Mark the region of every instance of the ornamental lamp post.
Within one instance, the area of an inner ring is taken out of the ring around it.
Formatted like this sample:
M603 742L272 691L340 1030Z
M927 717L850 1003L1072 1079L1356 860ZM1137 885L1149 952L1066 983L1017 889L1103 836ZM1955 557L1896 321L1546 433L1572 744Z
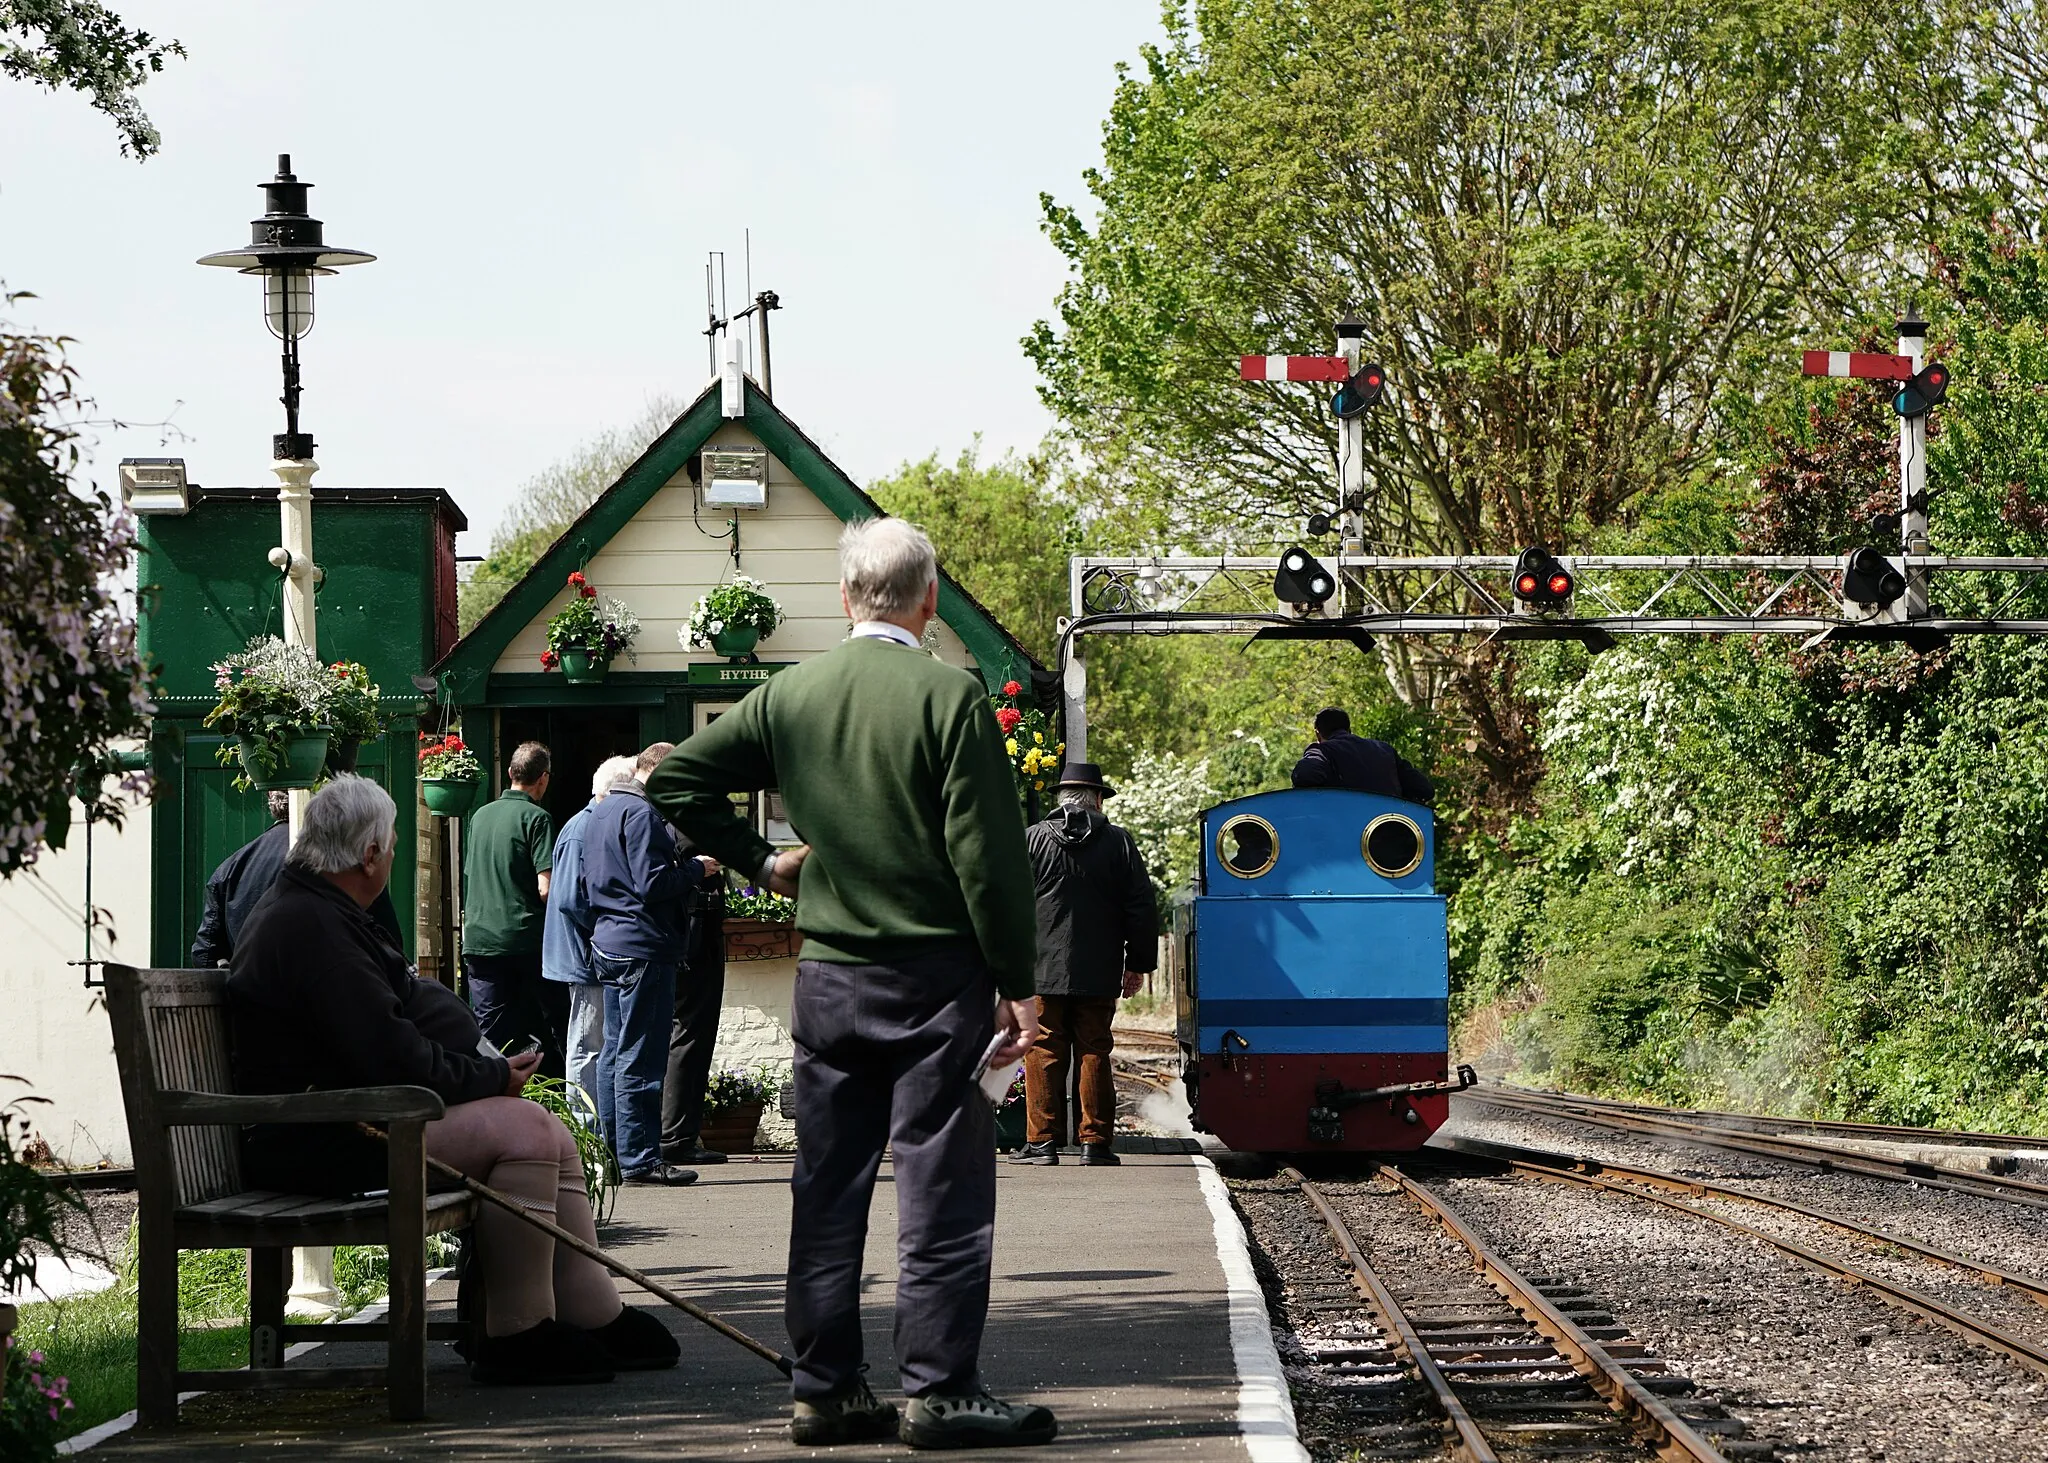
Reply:
M287 430L273 436L273 471L279 480L281 543L266 556L283 577L283 641L317 652L315 593L322 575L313 558L311 478L318 469L313 438L299 429L300 377L299 342L314 326L314 281L341 268L373 261L373 254L326 245L321 221L307 214L308 184L295 178L289 154L280 154L276 177L264 184L265 212L252 222L248 246L209 254L196 261L202 265L227 268L263 278L265 324L282 345L283 396ZM294 1315L324 1317L337 1313L340 1298L333 1285L331 1249L297 1249L288 1310ZM290 792L290 838L299 837L309 791Z

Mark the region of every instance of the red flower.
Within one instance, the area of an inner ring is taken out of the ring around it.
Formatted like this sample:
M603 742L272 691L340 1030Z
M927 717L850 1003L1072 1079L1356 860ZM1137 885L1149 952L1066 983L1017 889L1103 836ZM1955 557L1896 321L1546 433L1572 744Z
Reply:
M1009 680L1002 687L1002 695L1014 697L1020 694L1022 689L1020 683L1015 680Z
M544 650L539 657L544 670L554 670L559 663L559 658L553 650Z
M1014 731L1022 719L1022 713L1015 708L1006 707L997 709L995 715L1002 733L1006 738Z
M459 737L451 737L444 743L443 750L451 752L459 752L467 749Z
M572 571L567 580L568 584L579 587L584 586L587 582L585 576L579 571Z
M580 587L580 596L585 599L597 597L597 591L586 583Z

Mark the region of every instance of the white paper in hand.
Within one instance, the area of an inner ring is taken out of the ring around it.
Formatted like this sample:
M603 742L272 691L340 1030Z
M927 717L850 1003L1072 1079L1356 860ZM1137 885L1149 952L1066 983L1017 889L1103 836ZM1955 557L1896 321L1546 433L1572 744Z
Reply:
M999 1030L984 1051L978 1069L978 1087L992 1108L1001 1108L1014 1079L1014 1069L1010 1064L991 1065L996 1053L1006 1042L1012 1034Z

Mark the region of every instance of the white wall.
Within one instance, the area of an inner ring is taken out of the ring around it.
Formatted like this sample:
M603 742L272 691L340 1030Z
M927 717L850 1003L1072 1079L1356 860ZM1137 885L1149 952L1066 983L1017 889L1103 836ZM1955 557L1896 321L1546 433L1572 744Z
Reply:
M694 662L722 662L711 650L689 650L676 639L698 597L730 577L733 569L729 541L721 536L731 524L733 510L702 507L687 473L678 472L610 543L598 551L583 572L601 594L622 600L641 621L635 661L614 663L614 670L677 671ZM786 621L757 651L763 661L792 661L829 650L843 640L849 627L839 601L836 543L843 524L773 455L769 457L768 507L739 511L741 569L764 583L785 610ZM568 601L566 584L552 602L512 640L493 670L500 673L538 673L547 620ZM972 668L973 658L950 628L935 623L938 654L949 664ZM760 445L742 424L730 421L713 434L708 446Z
M126 1167L131 1157L107 1016L97 991L85 988L83 970L66 962L82 959L85 831L81 808L72 802L74 818L64 851L44 850L35 865L0 883L0 1074L26 1081L0 1083L0 1103L28 1091L51 1102L28 1107L30 1120L63 1162L83 1166L104 1161ZM150 902L149 810L136 806L119 834L97 823L92 838L93 900L112 921L111 939L104 926L93 937L96 958L148 963Z
M724 995L713 1061L714 1070L768 1068L785 1087L793 1074L793 1039L789 1028L797 963L795 958L727 961ZM794 1142L794 1125L771 1103L762 1115L760 1135L764 1144L785 1148Z

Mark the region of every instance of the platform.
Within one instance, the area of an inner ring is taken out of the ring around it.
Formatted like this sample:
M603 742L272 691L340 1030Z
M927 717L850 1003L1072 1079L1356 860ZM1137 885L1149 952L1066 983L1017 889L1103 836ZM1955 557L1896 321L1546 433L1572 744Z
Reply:
M1226 1279L1195 1159L1180 1155L1130 1153L1118 1168L1000 1166L993 1293L982 1371L998 1396L1044 1402L1059 1413L1061 1438L1031 1458L1245 1460ZM788 1385L771 1367L641 1292L625 1288L629 1303L647 1306L678 1334L684 1354L679 1370L623 1375L611 1385L525 1389L474 1387L446 1343L431 1343L427 1421L402 1425L389 1422L381 1393L215 1394L186 1403L176 1429L131 1429L91 1447L92 1459L223 1463L227 1460L524 1460L548 1458L659 1460L814 1455L910 1457L895 1441L830 1450L798 1450L787 1441ZM780 1315L789 1215L789 1158L768 1156L705 1169L702 1182L684 1190L625 1189L605 1241L624 1258L778 1348L788 1349ZM885 1164L877 1191L863 1290L868 1353L877 1394L900 1401L890 1336L896 1226L891 1173ZM295 1364L377 1362L378 1350L329 1344ZM451 1286L436 1286L437 1315L453 1302Z

